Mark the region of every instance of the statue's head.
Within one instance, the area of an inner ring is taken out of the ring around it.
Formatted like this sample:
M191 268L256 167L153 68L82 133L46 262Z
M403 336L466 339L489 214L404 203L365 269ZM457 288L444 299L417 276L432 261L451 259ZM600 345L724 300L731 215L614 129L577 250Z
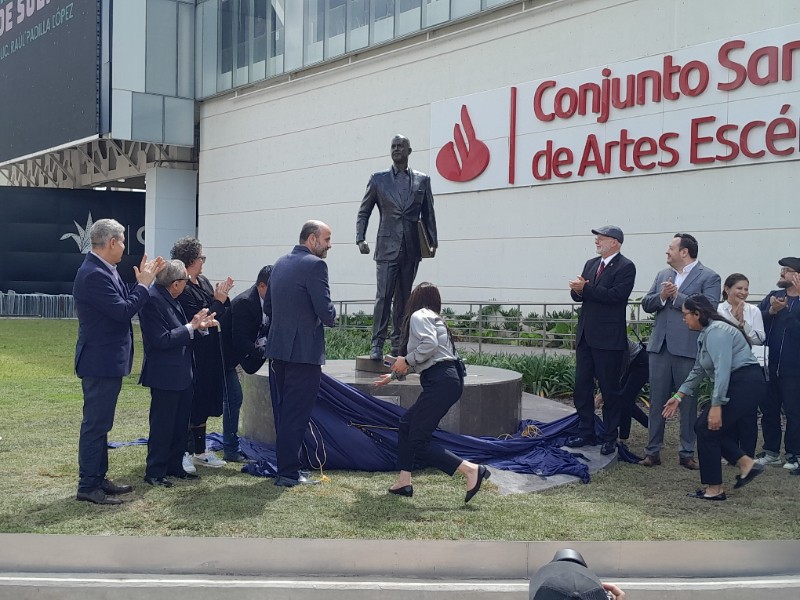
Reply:
M412 150L409 140L404 135L396 134L392 140L391 145L391 158L396 165L405 167L408 162L408 158L412 151Z

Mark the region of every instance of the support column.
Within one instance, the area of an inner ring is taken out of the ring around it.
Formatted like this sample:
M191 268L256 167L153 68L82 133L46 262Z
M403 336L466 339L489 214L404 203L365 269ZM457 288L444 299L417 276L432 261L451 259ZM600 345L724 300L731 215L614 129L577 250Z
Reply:
M160 255L167 259L175 240L186 235L196 235L197 212L197 171L156 167L146 170L145 251L150 258Z

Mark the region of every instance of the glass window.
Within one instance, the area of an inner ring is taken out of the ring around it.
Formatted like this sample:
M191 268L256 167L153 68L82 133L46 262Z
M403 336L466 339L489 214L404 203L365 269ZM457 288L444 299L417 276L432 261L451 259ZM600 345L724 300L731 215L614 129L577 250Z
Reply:
M177 7L175 3L168 0L148 0L146 6L146 28L145 91L151 93L175 96L177 92Z
M347 50L350 51L365 47L369 44L369 0L349 0L347 9L348 13L348 32L349 36L347 44Z
M219 19L219 12L218 0L214 0L197 6L198 13L200 38L198 42L200 49L200 64L197 71L201 79L199 97L207 97L217 92L217 56L218 38L217 34Z
M234 0L221 0L220 5L220 25L218 34L219 38L218 46L219 50L219 77L218 90L230 89L232 85L233 55L233 10Z
M271 0L269 19L268 60L269 62L267 70L268 76L274 75L284 72L285 33L284 20L285 16L284 5L285 0Z
M321 61L323 57L325 9L325 0L306 0L304 16L305 32L304 38L305 46L304 58L303 63L307 65Z
M177 96L185 98L193 98L194 66L194 48L195 24L193 20L193 8L190 4L178 3L178 31L177 52L178 84Z
M372 33L372 43L376 44L384 42L394 37L394 0L372 0L372 12L373 16Z
M428 27L445 22L450 19L450 0L424 0L423 7L423 27Z
M421 26L421 4L422 0L398 0L398 14L397 35L403 35L420 30Z
M471 14L479 12L481 9L481 0L458 0L453 2L451 18L459 18Z
M325 25L326 29L326 39L325 58L329 58L337 56L344 53L345 49L346 11L346 0L328 0L327 16Z
M252 38L251 29L253 24L252 17L252 0L238 0L238 9L236 12L236 71L234 85L241 85L249 82L250 47Z

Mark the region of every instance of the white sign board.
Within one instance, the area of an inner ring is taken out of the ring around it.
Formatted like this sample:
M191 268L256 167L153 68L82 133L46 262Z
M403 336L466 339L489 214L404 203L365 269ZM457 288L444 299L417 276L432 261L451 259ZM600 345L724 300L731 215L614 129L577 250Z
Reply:
M617 64L611 64L431 104L431 176L436 194L654 174L726 166L800 159L800 23L745 35Z

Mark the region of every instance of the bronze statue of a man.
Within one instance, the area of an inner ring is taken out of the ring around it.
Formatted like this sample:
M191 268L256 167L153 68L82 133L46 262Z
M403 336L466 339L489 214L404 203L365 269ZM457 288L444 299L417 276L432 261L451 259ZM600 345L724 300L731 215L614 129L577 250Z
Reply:
M397 357L400 350L401 332L406 303L411 291L421 257L419 234L417 222L421 220L433 249L438 245L435 215L429 176L408 168L408 158L412 151L409 140L405 136L397 134L391 141L392 168L375 173L370 177L358 214L356 224L356 242L362 254L368 254L370 250L365 240L368 224L373 208L377 205L380 217L374 256L376 263L377 287L370 357L375 360L382 359L384 342L387 334L390 309L392 313L391 353Z

